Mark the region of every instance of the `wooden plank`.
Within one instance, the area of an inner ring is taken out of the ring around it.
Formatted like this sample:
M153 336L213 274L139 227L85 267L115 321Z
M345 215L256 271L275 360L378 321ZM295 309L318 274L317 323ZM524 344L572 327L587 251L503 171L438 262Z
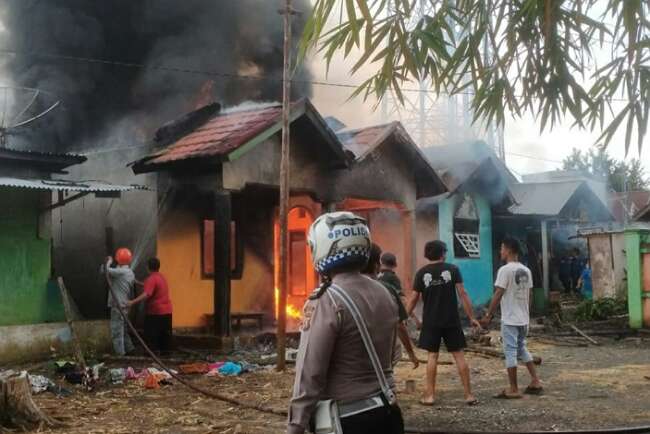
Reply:
M600 343L589 336L577 327L574 325L570 325L571 328L577 333L591 343L598 346L600 345Z
M641 254L640 250L641 244L641 239L640 232L635 230L630 230L625 232L625 236L627 263L628 301L629 323L631 328L637 329L642 327L643 319L643 306L641 298L642 293L641 282Z
M82 369L86 373L87 365L81 347L76 330L73 318L73 314L68 294L67 288L66 288L62 277L58 277L57 281L60 290L66 318L71 333L73 350L75 358Z

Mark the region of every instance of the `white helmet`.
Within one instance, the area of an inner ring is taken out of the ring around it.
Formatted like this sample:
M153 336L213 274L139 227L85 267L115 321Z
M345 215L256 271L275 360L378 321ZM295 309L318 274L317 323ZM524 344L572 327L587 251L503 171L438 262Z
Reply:
M322 215L310 226L308 241L312 255L314 266L319 273L326 274L332 269L356 262L367 261L371 243L369 229L364 219L350 212L335 212Z

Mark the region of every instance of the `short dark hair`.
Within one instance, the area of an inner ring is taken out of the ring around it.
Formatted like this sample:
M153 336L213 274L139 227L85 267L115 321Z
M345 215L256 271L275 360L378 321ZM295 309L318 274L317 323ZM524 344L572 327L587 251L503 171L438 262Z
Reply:
M439 240L435 240L426 243L424 250L424 256L429 260L434 261L442 259L447 251L447 245L443 241Z
M502 241L502 245L504 246L514 254L519 255L521 254L521 249L519 241L516 238L507 236Z
M387 252L381 255L381 264L388 267L397 267L397 259L395 255L389 252Z
M151 271L159 271L160 267L160 261L158 258L154 257L151 258L147 260L147 268Z
M379 266L382 253L381 247L377 243L372 243L369 250L369 254L368 261L366 265L362 270L362 274L372 274L376 272Z

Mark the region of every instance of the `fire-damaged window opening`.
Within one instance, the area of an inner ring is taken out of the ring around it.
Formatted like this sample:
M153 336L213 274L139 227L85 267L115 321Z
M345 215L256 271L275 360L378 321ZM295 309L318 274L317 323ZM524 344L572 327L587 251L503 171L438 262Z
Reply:
M455 211L453 223L454 241L454 253L456 258L480 258L480 237L479 232L480 222L475 201L470 195L466 193L458 204Z
M201 253L202 275L203 279L212 279L214 276L214 234L215 220L206 219L202 221L201 235ZM241 279L243 272L243 240L239 233L236 221L231 221L230 240L231 246L230 253L231 279Z

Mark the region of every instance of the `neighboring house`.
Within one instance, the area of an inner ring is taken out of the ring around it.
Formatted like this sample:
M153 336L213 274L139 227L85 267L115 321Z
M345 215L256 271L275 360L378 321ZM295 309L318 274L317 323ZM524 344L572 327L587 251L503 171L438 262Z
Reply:
M21 359L50 353L50 347L69 341L69 334L65 325L61 299L59 290L53 279L60 275L53 267L53 251L52 210L63 207L72 201L88 195L118 197L120 192L133 188L107 184L95 181L77 182L59 178L54 179L52 175L66 174L65 168L85 162L86 157L79 155L55 154L0 148L0 199L2 206L0 213L0 251L2 255L0 262L0 361ZM94 333L98 336L108 336L106 322L81 324L80 328L85 334Z
M528 243L537 244L541 257L541 285L547 294L551 287L559 289L558 272L558 262L562 256L567 256L572 248L579 248L583 257L587 253L584 241L573 239L578 228L612 221L613 217L604 197L598 189L598 185L586 180L554 180L543 182L528 182L511 185L516 204L508 210L513 217L507 217L508 226L501 225L503 231L517 236Z
M650 203L643 208L639 210L633 218L633 221L642 223L646 222L650 223Z
M418 260L422 255L419 240L415 233L416 228L419 223L415 212L418 199L439 195L447 189L423 153L398 121L386 124L373 126L359 129L338 131L337 133L345 148L354 154L355 162L350 171L339 171L336 180L337 190L348 196L339 195L339 208L352 210L365 217L369 222L373 240L382 247L383 251L394 253L398 259L398 273L404 287L410 291ZM391 198L392 202L385 199Z
M650 191L631 191L626 193L612 192L609 195L609 204L616 221L622 223L633 221L637 215L642 210L650 205Z
M175 310L174 328L202 328L214 324L217 335L229 335L232 318L244 313L262 313L269 324L277 317L277 294L279 242L278 211L279 168L281 143L281 105L257 105L223 111L214 103L158 130L156 138L158 150L133 164L134 173L158 173L159 213L157 250L170 285ZM405 258L402 277L408 277L413 270L409 265L412 248L415 203L419 196L445 192L443 185L398 123L369 129L340 132L338 137L307 99L291 105L291 211L289 217L289 270L288 315L299 318L302 305L317 283L306 241L307 229L316 217L324 211L342 209L352 210L367 217L371 228L385 249L401 250ZM393 224L385 223L395 217Z
M450 192L439 196L426 198L418 202L417 215L418 264L422 265L427 262L423 256L424 244L428 241L438 238L445 242L449 248L447 260L459 266L467 289L474 304L484 304L491 298L494 279L494 270L498 260L498 252L494 248L494 228L493 219L495 215L506 213L509 206L514 203L509 185L517 181L502 163L484 143L477 142L459 145L428 148L424 150L433 166L444 182Z

